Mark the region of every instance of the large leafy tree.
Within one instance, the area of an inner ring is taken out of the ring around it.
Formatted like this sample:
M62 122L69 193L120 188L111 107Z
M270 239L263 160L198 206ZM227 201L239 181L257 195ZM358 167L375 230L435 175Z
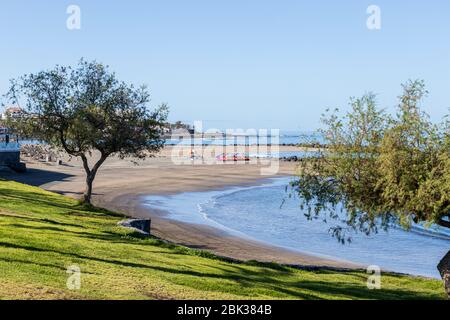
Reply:
M168 109L166 105L162 105L152 110L148 108L149 94L145 86L136 88L118 80L115 74L109 71L108 67L96 62L81 61L74 67L57 66L53 69L23 76L17 79L12 80L10 89L6 96L12 102L27 108L28 116L17 119L10 119L8 123L24 136L31 136L62 150L72 156L81 158L86 175L86 190L84 194L84 202L91 203L93 183L99 169L108 157L116 155L122 158L128 157L145 158L152 155L163 147L163 126L166 121ZM92 165L88 160L93 151L98 151L99 156Z
M292 184L294 191L300 195L302 209L306 209L306 216L311 219L321 218L326 221L335 220L330 230L341 242L350 241L352 232L363 232L367 234L388 228L395 223L409 229L413 223L424 223L429 226L433 224L450 228L450 145L448 121L438 125L433 124L425 113L421 111L421 104L427 93L423 81L408 81L404 86L396 116L391 116L377 107L375 94L367 94L360 98L351 100L351 111L343 116L339 116L338 109L323 116L324 127L321 131L326 143L317 156L302 162L299 167L298 178Z

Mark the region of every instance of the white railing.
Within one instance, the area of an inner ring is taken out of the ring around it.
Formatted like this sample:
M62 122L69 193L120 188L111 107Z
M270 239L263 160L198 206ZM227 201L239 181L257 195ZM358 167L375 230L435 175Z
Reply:
M0 142L0 152L11 152L20 151L20 147L19 143L15 142L11 142L7 144L3 142Z

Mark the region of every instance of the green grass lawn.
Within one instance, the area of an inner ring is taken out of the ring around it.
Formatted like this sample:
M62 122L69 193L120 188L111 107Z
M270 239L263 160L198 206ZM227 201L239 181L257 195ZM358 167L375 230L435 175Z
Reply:
M367 275L363 272L305 271L276 265L246 264L231 263L217 258L208 253L167 244L156 239L142 239L131 231L117 226L117 222L124 217L103 210L89 209L80 205L77 201L36 188L12 182L0 180L0 299L225 299L445 299L443 287L441 281L404 276L383 274L381 290L368 290L366 286ZM82 270L81 289L76 291L67 290L67 266L78 265Z

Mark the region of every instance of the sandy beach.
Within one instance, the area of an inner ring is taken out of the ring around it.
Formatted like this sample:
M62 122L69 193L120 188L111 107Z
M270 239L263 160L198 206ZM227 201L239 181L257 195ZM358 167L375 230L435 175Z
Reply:
M240 260L254 260L306 266L322 266L340 268L353 268L358 266L350 263L321 258L251 240L238 238L213 227L183 223L168 219L165 212L150 209L142 206L142 197L149 195L163 195L184 192L218 190L231 186L249 186L261 184L272 176L261 176L261 170L275 164L266 162L250 164L238 163L209 165L205 164L175 164L172 158L172 147L167 147L155 157L140 162L137 166L129 160L114 158L108 159L101 169L95 182L93 201L95 205L119 212L132 217L152 218L152 235L181 245L210 251L218 255ZM5 178L38 186L50 191L77 198L81 196L84 190L84 171L80 162L76 159L64 158L63 165L59 166L27 159L28 172L23 174L4 173ZM293 174L296 168L295 163L280 161L277 176L288 176ZM280 147L280 151L297 151L297 147Z

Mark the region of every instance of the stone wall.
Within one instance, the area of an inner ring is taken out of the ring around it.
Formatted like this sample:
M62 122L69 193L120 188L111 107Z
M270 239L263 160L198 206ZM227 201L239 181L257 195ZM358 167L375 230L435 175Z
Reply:
M0 152L0 165L16 166L17 165L20 163L20 152L18 151L4 151Z
M149 219L126 219L128 220L119 221L118 224L119 225L126 228L132 229L142 234L149 236L151 231L151 220Z
M0 166L6 166L18 172L25 172L26 170L26 166L25 164L20 162L20 151L1 151L0 154Z

